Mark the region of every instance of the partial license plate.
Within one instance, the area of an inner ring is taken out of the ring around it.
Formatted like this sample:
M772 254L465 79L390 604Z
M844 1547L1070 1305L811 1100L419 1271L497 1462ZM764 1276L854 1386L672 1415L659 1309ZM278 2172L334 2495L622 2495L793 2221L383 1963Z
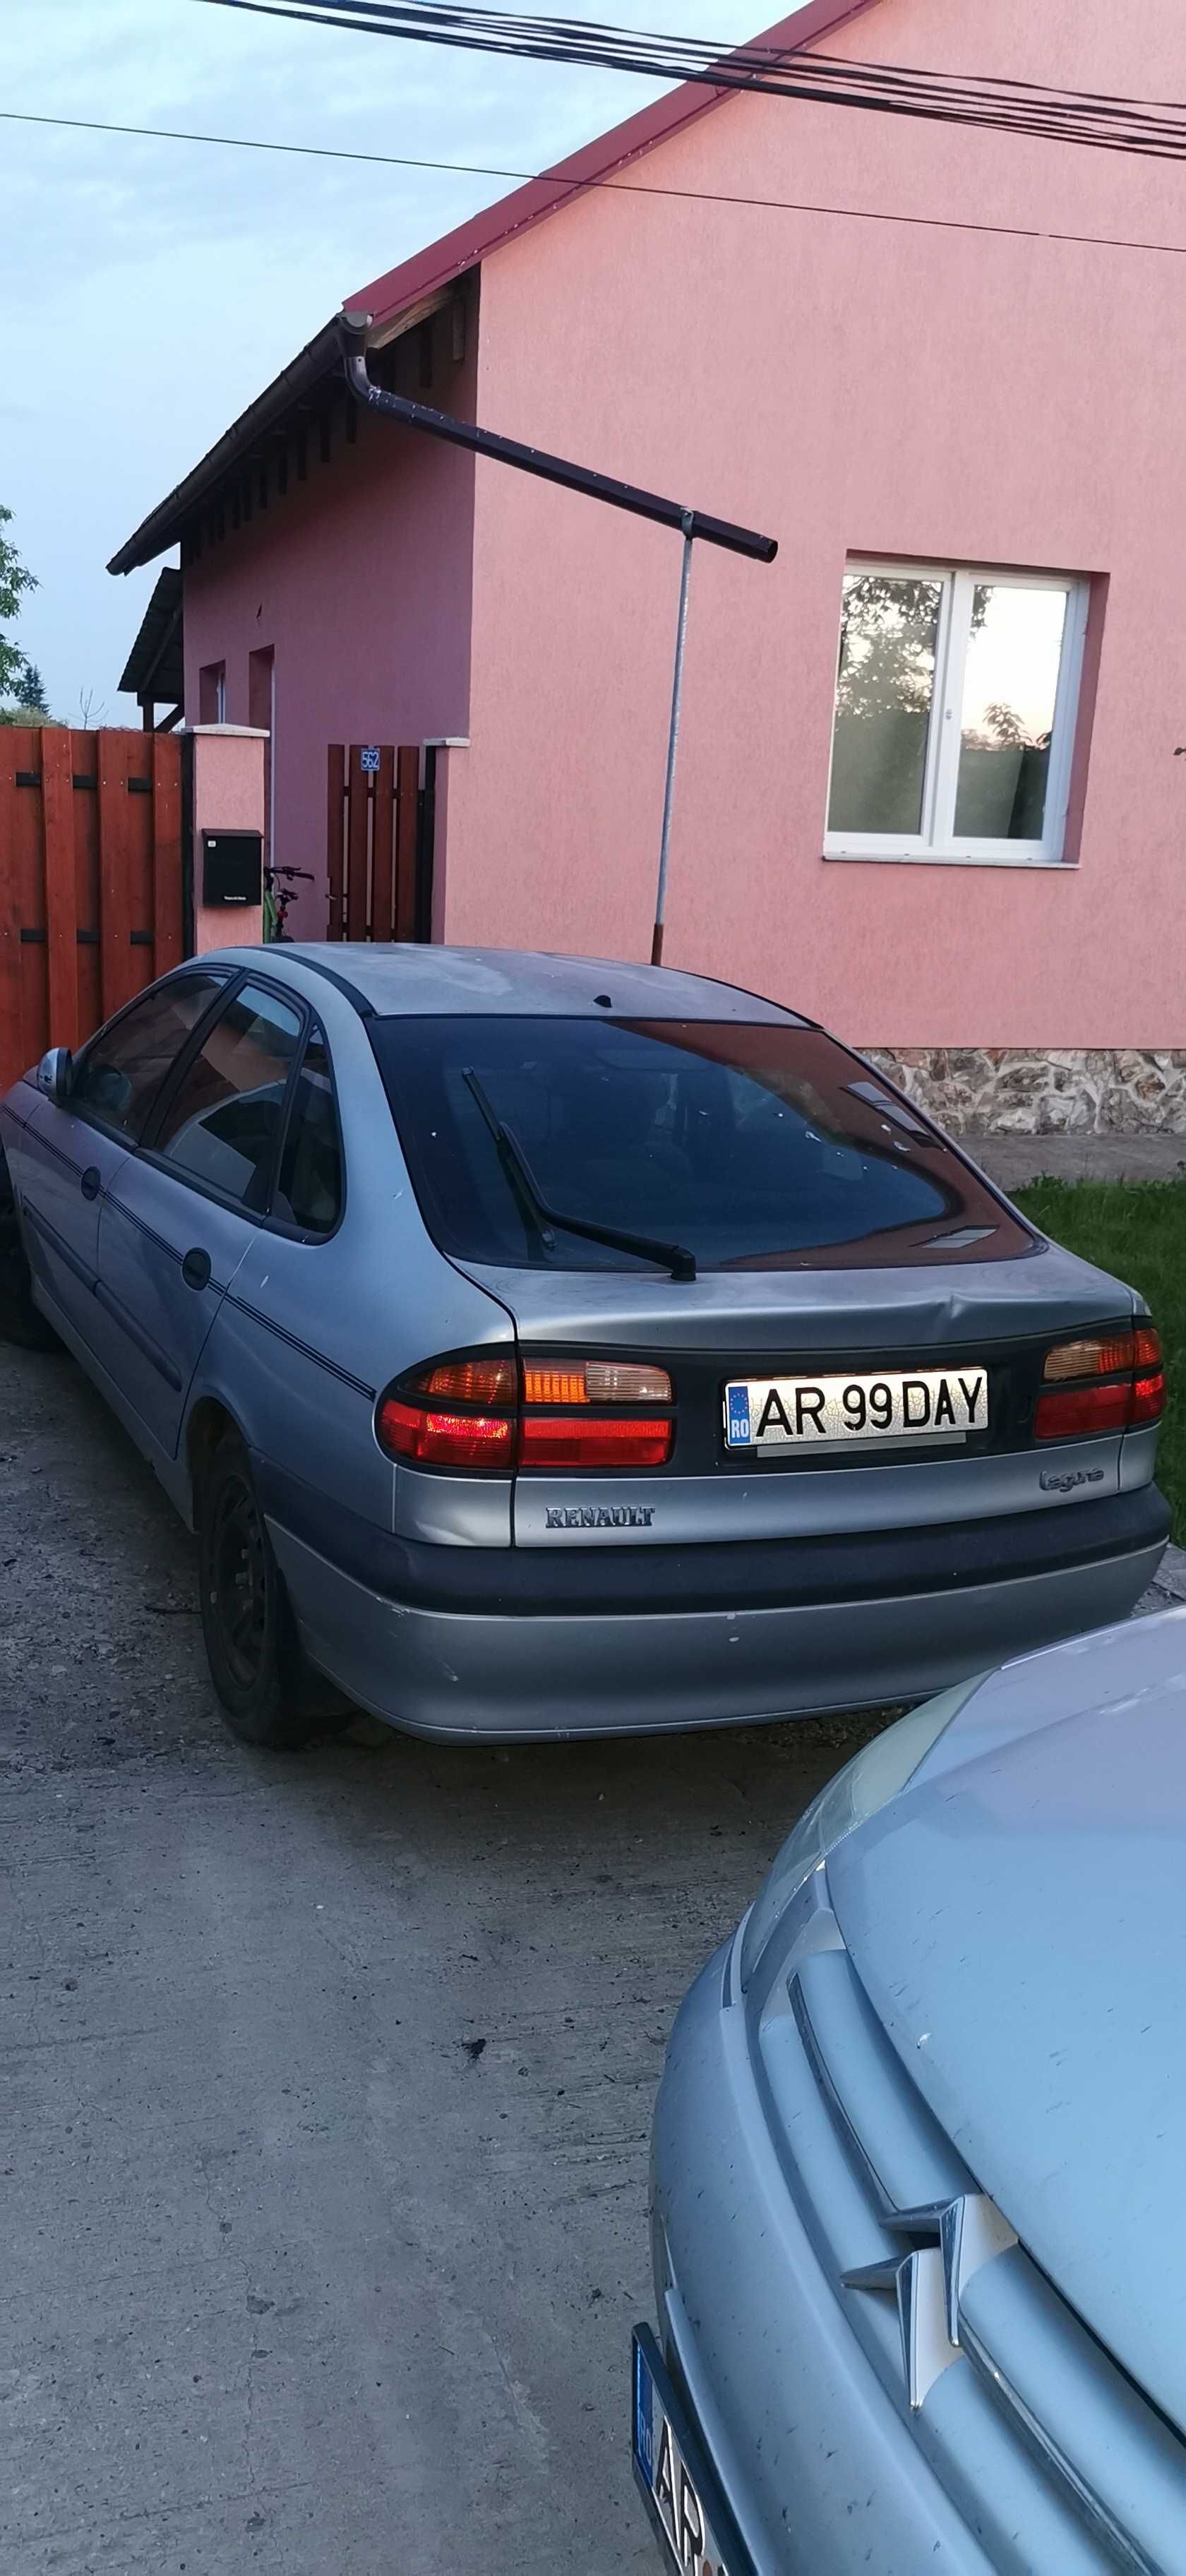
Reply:
M729 1383L725 1389L725 1434L727 1448L793 1448L800 1452L858 1442L911 1440L961 1441L988 1428L988 1372L983 1368L972 1368L864 1375L753 1379Z
M667 2558L687 2576L749 2576L748 2563L734 2544L726 2555L713 2518L723 2519L723 2509L712 2502L711 2481L668 2382L654 2339L646 2328L636 2329L633 2342L633 2419L632 2442L634 2467L656 2529L666 2545Z

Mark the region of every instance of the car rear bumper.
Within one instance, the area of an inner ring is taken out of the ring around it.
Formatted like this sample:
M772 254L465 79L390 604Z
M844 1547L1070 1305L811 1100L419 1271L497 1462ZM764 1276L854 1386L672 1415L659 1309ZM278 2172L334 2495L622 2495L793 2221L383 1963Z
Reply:
M822 2261L766 2119L748 2048L744 2006L732 1994L732 1964L728 1947L714 1957L686 1999L676 2024L656 2111L652 2224L660 2346L704 2455L757 2576L920 2576L925 2568L949 2576L990 2576L993 2563L944 2488L850 2327L837 2287Z
M1154 1488L1054 1512L928 1531L752 1546L528 1551L409 1545L338 1513L305 1515L299 1496L258 1470L268 1523L308 1653L374 1713L419 1732L465 1740L660 1731L918 1699L1004 1657L1126 1616L1156 1571L1168 1531L1168 1511Z

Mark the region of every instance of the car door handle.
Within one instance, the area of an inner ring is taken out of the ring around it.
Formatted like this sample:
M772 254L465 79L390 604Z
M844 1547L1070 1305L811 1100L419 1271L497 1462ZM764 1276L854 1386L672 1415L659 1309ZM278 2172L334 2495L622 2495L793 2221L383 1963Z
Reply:
M211 1262L208 1254L203 1248L191 1248L183 1257L181 1265L181 1275L186 1284L196 1291L203 1291L209 1283L211 1272Z
M99 1196L102 1185L101 1173L98 1168L91 1166L82 1173L80 1186L84 1197L89 1201L93 1201Z

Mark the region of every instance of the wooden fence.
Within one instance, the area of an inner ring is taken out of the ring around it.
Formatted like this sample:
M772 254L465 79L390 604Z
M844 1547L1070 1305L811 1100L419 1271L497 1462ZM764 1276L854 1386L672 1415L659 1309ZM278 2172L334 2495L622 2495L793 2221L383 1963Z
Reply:
M337 940L413 941L427 937L421 846L418 746L373 746L330 744L328 751L328 939Z
M0 1091L6 1088L51 1045L77 1046L120 1005L184 956L182 860L182 745L176 736L117 729L78 733L64 728L0 727Z

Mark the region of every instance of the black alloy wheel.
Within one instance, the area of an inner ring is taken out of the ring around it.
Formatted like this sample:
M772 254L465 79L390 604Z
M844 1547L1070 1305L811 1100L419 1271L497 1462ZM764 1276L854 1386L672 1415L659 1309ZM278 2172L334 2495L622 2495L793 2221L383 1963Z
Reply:
M197 1503L200 1603L204 1639L213 1682L234 1733L244 1741L275 1749L294 1748L349 1721L351 1706L309 1663L300 1646L289 1600L257 1497L246 1448L236 1432L228 1431L219 1442L201 1482Z

